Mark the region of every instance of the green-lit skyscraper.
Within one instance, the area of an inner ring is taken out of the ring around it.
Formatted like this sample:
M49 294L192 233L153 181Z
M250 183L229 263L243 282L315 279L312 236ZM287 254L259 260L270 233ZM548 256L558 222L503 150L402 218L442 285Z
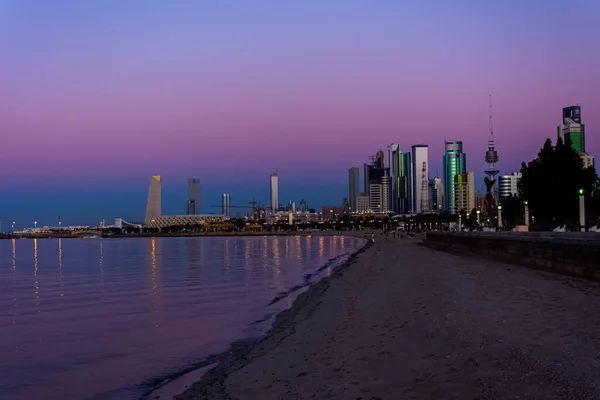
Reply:
M563 141L570 140L574 150L581 154L585 153L585 125L581 123L581 106L570 106L563 108L562 116L562 124L558 126L557 131L558 135Z
M456 209L456 193L455 188L457 175L466 175L466 156L463 151L462 141L445 141L445 153L443 157L443 176L444 194L443 209L451 213L456 213L460 211Z

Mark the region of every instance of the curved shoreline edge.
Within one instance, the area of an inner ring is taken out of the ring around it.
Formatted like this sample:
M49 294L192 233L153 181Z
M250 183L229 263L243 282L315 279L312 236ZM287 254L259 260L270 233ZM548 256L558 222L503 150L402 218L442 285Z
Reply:
M295 299L292 306L278 313L271 327L260 339L240 340L232 343L228 350L218 355L209 357L212 362L203 361L204 366L217 362L216 366L205 373L200 380L192 385L181 394L174 396L174 400L209 399L229 399L230 397L226 394L224 382L229 374L247 365L252 360L248 357L251 351L259 350L263 354L273 347L278 345L283 339L293 333L295 324L299 322L298 318L306 319L321 302L320 298L330 286L332 280L343 276L348 267L356 261L357 257L373 246L371 242L360 237L355 239L363 239L365 243L348 257L346 261L338 266L329 277L325 277L314 283L304 292ZM202 367L201 364L181 374L181 375ZM149 393L141 397L148 398Z

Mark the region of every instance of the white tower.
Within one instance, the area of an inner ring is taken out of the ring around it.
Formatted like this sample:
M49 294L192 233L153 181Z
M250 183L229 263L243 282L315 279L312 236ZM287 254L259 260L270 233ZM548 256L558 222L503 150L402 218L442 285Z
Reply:
M275 173L270 175L270 190L271 206L272 212L277 212L279 208L278 195L278 177L277 173Z
M161 216L161 179L160 175L156 175L151 178L149 186L145 219L145 222L148 226L154 218Z

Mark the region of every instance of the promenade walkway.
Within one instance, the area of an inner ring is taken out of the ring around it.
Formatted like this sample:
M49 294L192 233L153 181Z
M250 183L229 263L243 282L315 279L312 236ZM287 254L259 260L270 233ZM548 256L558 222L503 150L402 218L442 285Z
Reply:
M600 283L435 251L416 244L418 240L377 236L375 245L359 256L340 276L330 279L301 300L290 317L241 361L215 373L202 385L196 384L181 399L359 399L367 400L430 399L600 399Z

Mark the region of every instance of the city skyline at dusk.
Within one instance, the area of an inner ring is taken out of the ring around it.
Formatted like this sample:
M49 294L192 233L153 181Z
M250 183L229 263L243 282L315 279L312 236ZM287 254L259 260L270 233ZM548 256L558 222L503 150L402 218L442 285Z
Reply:
M519 170L520 163L534 158L547 137L555 141L563 107L579 104L586 129L586 152L600 157L600 53L596 44L600 4L591 0L568 2L555 1L451 2L358 1L302 2L253 1L248 3L175 1L66 1L0 0L0 45L6 57L0 65L2 151L0 175L0 219L7 227L11 219L22 225L54 224L59 214L64 221L95 223L101 218L143 219L149 177L156 174L163 176L163 211L170 214L185 213L187 178L200 178L202 213L218 213L221 193L230 193L232 205L245 205L251 200L269 202L269 174L278 171L281 203L306 199L310 207L337 204L348 195L347 169L367 162L368 156L394 142L407 152L416 143L429 144L429 176L441 176L445 140L462 140L469 170L475 170L477 183L483 182L488 135L488 95L492 95L495 140L501 175Z

